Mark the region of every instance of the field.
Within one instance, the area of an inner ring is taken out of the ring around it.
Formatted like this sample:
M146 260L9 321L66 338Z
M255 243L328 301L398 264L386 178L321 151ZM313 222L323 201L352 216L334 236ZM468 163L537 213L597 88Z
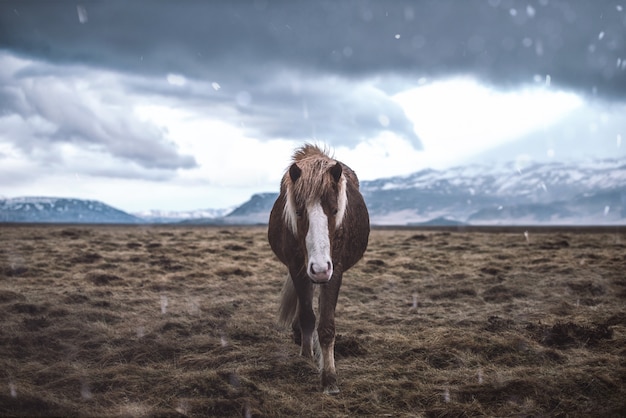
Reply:
M626 228L597 230L466 230L374 229L364 259L345 275L337 311L337 370L341 393L335 396L321 394L316 366L299 357L289 331L276 326L278 298L286 273L269 249L264 227L161 227L0 225L0 416L470 416L626 416Z

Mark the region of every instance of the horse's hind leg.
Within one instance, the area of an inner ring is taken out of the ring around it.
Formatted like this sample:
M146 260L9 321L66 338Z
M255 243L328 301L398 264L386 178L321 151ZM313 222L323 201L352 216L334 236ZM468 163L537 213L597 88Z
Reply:
M335 274L329 283L321 287L319 304L320 302L320 319L317 331L321 350L320 364L321 378L321 382L324 392L328 394L334 394L339 393L336 374L334 353L335 337L335 310L341 282L341 274Z

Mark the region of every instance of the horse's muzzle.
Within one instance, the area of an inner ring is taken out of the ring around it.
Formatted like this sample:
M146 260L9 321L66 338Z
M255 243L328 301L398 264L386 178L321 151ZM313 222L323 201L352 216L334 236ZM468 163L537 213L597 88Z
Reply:
M317 264L312 262L309 264L308 273L309 278L315 283L320 284L327 283L331 279L333 272L333 267L331 262L329 260L324 267L324 265L321 266Z

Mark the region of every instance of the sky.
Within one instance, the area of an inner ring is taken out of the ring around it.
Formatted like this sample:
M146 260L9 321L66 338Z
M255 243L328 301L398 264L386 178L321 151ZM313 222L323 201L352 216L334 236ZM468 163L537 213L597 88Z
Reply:
M626 0L552 0L280 1L258 0L236 1L19 1L0 1L0 197L49 196L95 199L131 213L153 209L177 211L238 206L258 192L276 192L294 149L306 142L327 146L335 157L352 167L362 181L407 174L427 168L441 169L469 163L498 164L513 161L575 161L593 158L623 158L626 151Z

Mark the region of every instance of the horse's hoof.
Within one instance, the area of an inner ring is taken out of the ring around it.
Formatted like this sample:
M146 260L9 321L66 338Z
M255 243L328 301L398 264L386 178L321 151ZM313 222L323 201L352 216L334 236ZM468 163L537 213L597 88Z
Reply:
M340 391L337 385L336 384L332 384L330 385L325 387L324 389L324 393L327 394L332 395L336 395L340 393Z

